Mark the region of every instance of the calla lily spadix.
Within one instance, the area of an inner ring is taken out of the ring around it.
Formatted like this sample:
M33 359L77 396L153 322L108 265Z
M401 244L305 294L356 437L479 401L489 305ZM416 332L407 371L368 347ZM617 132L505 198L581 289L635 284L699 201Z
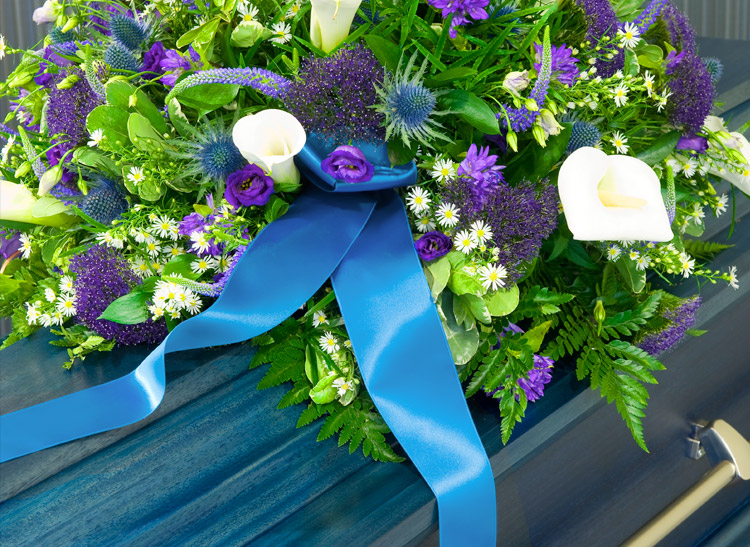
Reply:
M328 53L337 47L349 34L353 19L362 0L311 0L311 8L310 35L313 45Z
M32 213L35 204L37 200L29 189L25 186L0 179L0 220L5 220L57 227L64 226L70 224L71 216L63 213L40 217L35 217Z
M619 155L608 155L596 148L584 147L577 150L566 159L560 170L558 181L559 193L567 223L576 240L590 241L628 240L669 242L673 237L666 209L662 198L659 179L653 170L644 162L634 157Z
M234 143L247 161L257 164L269 174L275 183L297 185L300 180L300 175L294 163L293 159L302 149L306 142L306 133L300 122L292 115L284 111L275 109L268 109L257 113L243 117L236 122L232 134Z

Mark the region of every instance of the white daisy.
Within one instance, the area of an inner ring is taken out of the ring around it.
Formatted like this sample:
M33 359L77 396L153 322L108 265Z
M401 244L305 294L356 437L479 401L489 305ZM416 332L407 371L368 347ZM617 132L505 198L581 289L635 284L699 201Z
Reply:
M636 47L636 46L640 40L640 31L637 25L631 22L626 22L623 29L618 31L618 36L620 39L620 43L621 47L626 47L631 49Z
M4 58L6 54L7 46L5 42L5 37L1 35L0 36L0 61Z
M641 271L645 270L649 263L648 259L646 257L642 256L638 256L635 261L636 263L636 269L640 271Z
M37 306L41 305L41 302L37 302L36 304L32 304L27 302L26 304L27 308L26 317L27 322L31 325L34 325L41 315L41 312L37 308Z
M726 212L728 203L728 198L727 194L722 194L718 199L717 197L717 202L714 210L717 217Z
M216 261L212 258L200 258L191 263L191 270L195 273L201 274L210 269L216 269Z
M621 253L621 248L614 244L612 244L608 246L607 251L607 256L610 261L614 261L619 257Z
M11 135L8 139L7 142L0 151L0 162L7 163L9 155L11 149L15 143L16 139L15 135Z
M352 344L350 340L348 339L344 341L344 347L348 349L352 349Z
M47 327L51 326L52 322L52 318L49 314L45 313L44 313L39 317L39 322L43 327Z
M87 144L88 146L93 148L98 147L100 143L101 143L105 136L101 128L93 131L90 135L90 139Z
M273 36L270 39L270 41L276 44L284 44L288 42L291 38L291 28L289 24L282 21L280 21L272 25Z
M161 252L161 245L159 245L156 241L152 240L146 243L145 246L147 253L153 257L154 256L155 256Z
M207 235L203 232L198 232L196 231L191 234L190 238L192 242L192 249L200 253L205 253L208 249L210 245Z
M455 235L454 241L454 245L456 249L466 254L470 254L473 249L477 247L478 241L473 237L470 234L467 230L464 230Z
M655 95L655 97L657 101L657 112L661 112L663 108L667 105L668 98L672 95L672 92L667 92L665 95L660 97Z
M490 227L482 220L476 220L471 225L471 230L470 234L480 243L484 243L492 238L493 234Z
M426 191L421 187L415 186L410 189L406 200L410 210L415 213L420 213L428 209L431 202L431 199Z
M153 236L146 231L141 229L142 230L136 230L134 234L135 240L138 243L143 243L155 240L154 239Z
M141 182L143 182L146 178L143 172L143 169L139 167L131 167L127 176L128 180L137 186Z
M140 277L144 278L149 276L150 272L148 264L142 259L138 257L131 266L131 267L136 274Z
M75 315L76 311L75 303L73 299L70 295L62 294L57 304L56 308L63 316L68 317Z
M161 238L169 238L174 240L178 239L173 235L178 233L178 226L176 221L165 216L162 216L155 219L152 224L152 228Z
M59 286L59 290L63 292L70 293L74 292L74 283L73 279L69 276L64 276L60 278Z
M729 286L736 290L740 287L739 286L737 274L737 270L736 266L731 266L728 273L729 277L728 284L729 282Z
M186 301L183 306L192 316L200 312L202 307L202 301L199 296L194 294L187 295Z
M433 178L440 182L443 182L456 176L456 165L449 159L439 159L434 162L431 174Z
M165 311L165 307L161 306L155 304L150 306L148 308L152 315L152 319L155 321L159 319L164 316Z
M185 253L184 249L177 245L172 245L164 248L164 253L172 257L175 257L180 255L185 254Z
M681 272L684 278L690 277L688 276L693 273L693 270L695 266L695 260L691 258L688 254L682 253L680 256L680 262Z
M56 297L54 290L50 288L46 288L45 291L45 299L50 303L55 301Z
M441 226L453 227L458 223L460 219L459 215L460 209L451 203L445 202L441 204L436 213L438 222Z
M654 77L649 71L645 71L644 76L644 85L649 97L651 97L653 92L654 81Z
M161 274L164 268L164 265L156 261L152 261L150 264L151 269L157 274Z
M337 389L337 393L339 397L344 396L348 391L352 391L353 387L352 382L342 377L339 377L334 380L332 386Z
M506 286L504 280L507 276L507 271L501 264L488 264L479 268L478 271L480 279L484 288L490 290L496 290L500 287Z
M297 0L295 3L290 6L285 15L286 18L292 18L296 17L300 10L302 6L300 0Z
M640 257L640 253L636 250L632 249L631 248L628 254L629 259L635 261Z
M680 167L683 173L687 177L691 177L695 174L697 167L697 163L695 159L691 158L687 158L682 160Z
M51 320L51 324L54 325L62 325L64 318L61 312L60 312L56 310L52 312Z
M629 147L627 144L627 139L620 131L614 131L611 141L615 147L617 152L625 155L628 151Z
M336 353L340 348L337 340L330 331L325 331L323 336L319 337L319 342L321 349L330 354Z
M612 92L615 102L618 107L624 106L627 102L627 94L628 90L624 84L619 84Z
M321 325L322 324L328 324L328 320L324 312L322 311L316 311L313 315L313 322L312 320L313 327L317 327Z
M416 222L417 230L421 233L425 233L435 229L435 223L432 218L428 216L423 216L425 217L418 218Z
M238 12L241 16L242 22L250 22L256 20L259 10L256 6L247 2L244 2L238 6Z
M20 249L22 252L22 259L28 259L32 252L32 238L28 234L22 233L19 238L21 245Z

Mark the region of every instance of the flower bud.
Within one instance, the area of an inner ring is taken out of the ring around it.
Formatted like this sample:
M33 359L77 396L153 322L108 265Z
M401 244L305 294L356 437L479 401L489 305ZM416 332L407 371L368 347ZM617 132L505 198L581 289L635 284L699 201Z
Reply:
M31 164L27 161L25 161L17 168L14 174L15 178L19 179L27 175L31 169Z
M38 195L43 196L47 194L62 178L63 172L62 164L57 164L45 172L41 177L39 186Z
M539 124L535 124L532 129L532 133L535 139L542 148L546 147L546 134L542 128Z
M514 152L518 152L518 142L517 135L513 130L509 130L506 136L506 141L508 145Z
M50 23L55 22L58 16L62 11L62 6L55 0L46 0L43 6L34 10L32 17L33 21L38 25L45 23Z
M59 83L58 83L56 87L61 90L68 89L72 88L79 80L79 76L75 74L71 74L65 78Z
M597 335L601 334L602 325L606 317L606 312L604 308L603 304L601 300L597 300L594 311L594 317L597 323Z
M74 18L69 19L62 28L62 32L64 33L68 32L76 27L80 22L78 18L76 17L72 17Z
M562 127L557 121L551 111L545 108L541 110L539 118L538 117L539 124L547 136L548 135L552 135L552 136L560 134Z
M132 108L136 107L137 103L137 95L134 93L128 97L128 105L131 109Z
M540 109L539 108L536 101L532 98L529 98L525 100L524 104L526 109L530 111L537 111Z
M502 86L514 96L518 96L520 91L522 91L528 87L530 83L530 79L528 74L528 70L511 72L505 76Z

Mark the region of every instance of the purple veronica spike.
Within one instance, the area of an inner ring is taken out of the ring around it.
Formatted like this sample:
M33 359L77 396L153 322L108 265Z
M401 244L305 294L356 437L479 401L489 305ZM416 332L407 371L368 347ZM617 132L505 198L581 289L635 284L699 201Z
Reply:
M644 337L639 345L642 349L653 355L657 355L670 349L683 339L688 330L693 327L696 321L696 314L701 303L701 299L698 295L682 300L677 306L668 308L662 313L662 318L668 321L667 325L659 330L650 333Z
M535 85L530 96L536 103L540 109L544 104L552 73L551 46L549 35L549 28L546 28L544 36L542 62ZM530 111L524 105L519 108L506 107L512 130L518 132L529 130L540 111ZM497 113L496 118L503 120L504 118L503 113Z
M20 132L20 136L24 150L35 174L41 180L42 175L47 171L39 156L30 141L25 131L21 129Z
M216 297L220 295L227 283L231 274L247 248L246 246L239 246L236 250L229 262L227 271L218 275L215 283L204 283L191 280L178 276L167 276L164 278L168 281L174 282L188 288L194 292L203 296Z
M221 68L197 72L180 81L172 90L165 101L167 103L176 95L183 90L201 85L214 83L225 84L234 84L249 87L270 97L278 99L284 95L291 81L270 71L253 67L237 69Z
M661 14L666 5L669 3L668 0L652 0L648 5L634 21L634 23L640 31L642 36L652 25Z
M4 124L0 123L0 131L9 135L19 136L18 132L9 127ZM7 141L7 139L4 135L0 134L0 139Z

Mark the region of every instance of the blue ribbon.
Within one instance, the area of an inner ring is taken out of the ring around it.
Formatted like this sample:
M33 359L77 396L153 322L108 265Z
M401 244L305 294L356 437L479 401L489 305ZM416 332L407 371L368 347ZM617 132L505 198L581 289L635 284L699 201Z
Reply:
M311 188L305 191L283 217L266 227L246 250L218 300L204 312L178 325L169 335L133 372L122 378L5 415L0 416L0 461L5 461L75 439L131 424L148 416L160 403L166 390L164 356L172 352L240 342L266 332L291 315L331 277L365 385L383 417L437 497L442 546L494 545L496 532L495 490L490 464L470 416L442 326L416 254L403 204L394 190L379 190L388 186L383 173L356 193L349 187L327 192ZM325 189L319 159L314 155L300 167L305 174ZM402 169L390 186L408 183Z

